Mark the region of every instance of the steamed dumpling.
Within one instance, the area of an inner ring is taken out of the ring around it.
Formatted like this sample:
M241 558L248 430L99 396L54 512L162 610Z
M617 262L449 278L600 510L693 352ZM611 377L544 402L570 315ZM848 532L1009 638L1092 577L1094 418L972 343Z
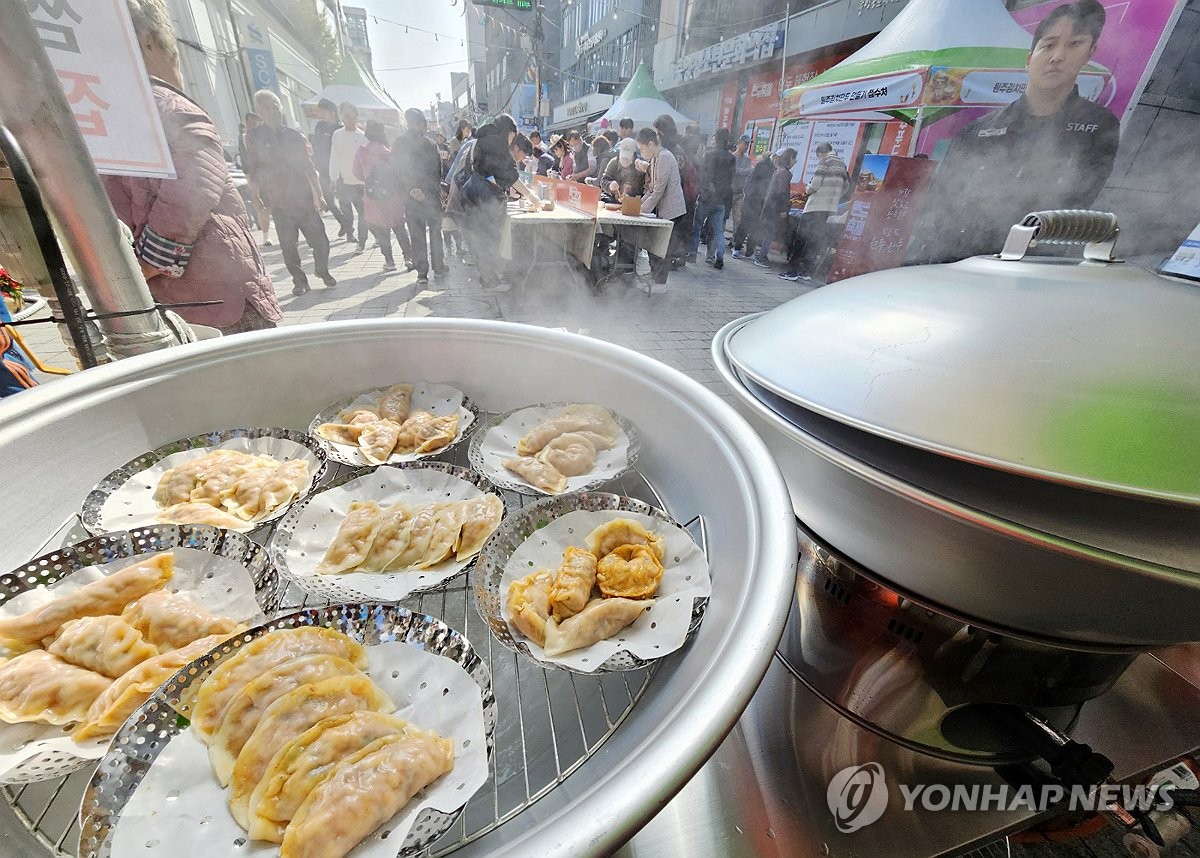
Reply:
M428 551L437 528L438 518L446 504L435 503L419 507L403 526L407 528L407 540L403 550L388 563L384 571L396 571L415 567L423 561Z
M414 385L406 383L395 385L388 389L378 401L377 413L381 417L401 424L407 417L409 411Z
M256 464L256 457L243 451L222 448L218 448L184 462L179 465L164 471L154 492L154 500L159 507L166 507L192 500L192 494L200 483L211 477L218 482L222 482L231 474L236 475Z
M364 562L370 551L384 520L379 506L374 500L353 501L334 538L321 561L317 565L315 571L319 574L333 574L352 570Z
M633 600L621 598L595 599L580 612L559 624L553 619L547 621L544 650L546 655L552 657L589 646L610 637L635 622L642 613L653 605L654 600Z
M537 453L552 440L563 434L584 431L597 435L609 442L613 442L618 437L620 430L610 412L599 405L575 404L566 406L557 414L543 421L531 429L517 444L517 452L522 456L531 456Z
M460 562L478 552L488 538L500 524L504 511L504 504L496 494L486 493L480 497L459 503L465 506L462 517L462 525L454 545L455 557Z
M128 606L122 614L122 619L126 621L148 641L160 650L179 648L201 638L217 634L230 634L238 628L238 621L214 615L184 596L160 590L150 593Z
M550 590L553 583L554 573L543 569L510 583L507 596L506 611L511 622L527 637L540 646L544 646L546 623L550 616Z
M295 459L271 468L261 468L248 471L236 480L233 485L221 492L220 503L232 514L246 521L258 519L288 503L307 485L309 466L307 460Z
M370 546L370 551L357 567L357 571L370 572L378 572L387 569L391 564L406 548L411 531L408 525L417 509L400 503L391 506L381 512L377 520L377 529Z
M207 743L215 730L227 705L245 685L277 665L304 655L326 653L344 658L360 670L367 666L366 648L347 636L329 629L305 626L271 632L244 644L238 651L222 661L200 685L191 710L191 722L201 739Z
M503 461L503 466L537 488L549 493L556 494L564 491L567 487L567 478L550 465L531 457L522 457Z
M159 650L145 639L140 631L119 617L109 615L83 618L69 621L62 626L57 636L46 648L49 653L77 666L99 673L112 679L116 679L142 662L159 654ZM142 598L150 598L153 593Z
M645 545L650 547L658 560L662 560L665 553L665 541L662 536L649 532L636 520L625 518L616 518L597 527L586 538L587 549L601 559L616 548L623 545Z
M396 815L419 791L453 769L453 743L431 731L409 730L403 733L379 739L347 758L310 792L287 827L280 852L281 858L342 858L387 820Z
M47 604L16 617L0 618L0 638L25 645L34 644L54 635L66 622L83 617L118 614L131 602L154 590L162 588L173 576L174 555L168 551L129 566L70 592L63 593Z
M205 502L189 502L174 505L160 511L155 518L158 522L170 524L203 524L231 530L247 530L252 528L249 523Z
M405 420L397 437L396 451L402 453L424 453L434 451L446 446L453 441L457 434L459 414L439 416L426 411L416 411Z
M583 610L588 603L596 580L597 568L597 558L593 553L571 546L565 550L562 563L556 574L550 593L550 602L554 619L560 622Z
M313 788L333 772L345 759L378 739L403 732L408 726L407 722L396 715L372 711L361 711L324 719L287 744L275 754L249 801L249 834L252 839L281 843L287 825Z
M316 430L316 434L323 439L339 444L351 446L357 446L366 425L365 423L356 424L338 423L325 423L319 425Z
M548 465L567 477L579 476L588 472L594 467L596 459L596 446L587 436L577 433L565 433L553 439L536 455L536 459Z
M359 447L363 456L372 464L382 464L388 460L396 447L396 442L401 430L400 424L388 420L382 419L366 426L359 438Z
M108 677L85 668L70 664L57 656L43 650L33 650L10 659L0 667L0 720L12 724L26 722L43 722L60 726L85 719L90 706L113 684Z
M275 469L279 463L267 456L254 456L243 454L237 457L225 456L205 466L201 472L195 474L195 486L187 500L219 506L221 496L247 474L254 470ZM203 462L207 456L196 461Z

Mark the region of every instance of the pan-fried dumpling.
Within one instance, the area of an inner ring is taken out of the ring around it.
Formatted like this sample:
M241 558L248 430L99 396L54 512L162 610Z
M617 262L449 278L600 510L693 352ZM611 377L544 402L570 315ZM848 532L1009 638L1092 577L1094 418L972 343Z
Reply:
M551 466L534 458L524 457L504 460L503 465L506 469L516 474L532 485L544 491L556 494L565 490L567 486L567 478Z
M431 731L408 730L404 733L379 739L348 758L310 792L287 827L281 847L280 858L342 858L387 820L396 815L419 791L453 769L453 743Z
M128 606L122 613L122 618L154 646L163 651L185 646L198 639L218 634L230 634L238 628L239 623L235 620L214 615L182 595L172 594L164 590L150 593Z
M116 679L142 662L159 654L159 650L145 640L141 632L119 617L110 615L81 618L67 622L60 629L57 636L47 647L47 651L74 665L99 673L112 679ZM154 593L142 598L150 598Z
M278 665L245 685L227 706L209 744L209 756L215 775L223 787L228 783L238 755L265 712L274 701L300 686L339 676L363 675L351 663L342 658L325 654L302 656Z
M125 720L174 674L192 661L204 655L225 639L225 635L214 635L193 642L185 647L172 650L143 662L112 683L91 705L83 722L70 734L75 741L81 742L115 733Z
M362 711L324 719L282 748L271 761L265 774L252 794L249 803L249 834L252 839L281 843L287 825L312 789L329 775L345 759L378 739L403 732L409 726L405 720L395 715L370 711Z
M654 596L664 573L663 564L648 545L620 545L600 560L597 572L597 584L603 596L641 599Z
M546 623L544 652L548 656L555 656L586 647L605 639L635 622L642 613L653 605L654 600L633 600L621 598L595 599L580 612L558 624L553 618Z
M250 529L250 524L218 508L203 502L189 502L174 505L160 511L155 518L158 522L170 524L203 524L236 531Z
M239 477L233 485L222 492L220 498L221 503L230 513L248 522L263 517L289 502L307 485L309 468L308 462L303 459L294 459L281 464L274 468L263 468L251 470Z
M500 524L504 511L503 502L496 494L486 493L480 497L472 500L461 502L466 505L462 519L462 525L454 546L456 560L460 562L477 553L482 547L484 543Z
M588 437L578 433L565 433L551 440L535 457L567 477L581 476L591 470L596 462L596 447Z
M359 438L359 447L364 457L373 464L382 464L388 460L396 447L396 441L401 429L400 424L393 421L381 419L373 423L368 424Z
M164 471L155 490L154 499L158 506L165 507L189 501L198 483L202 482L210 475L217 477L231 472L236 473L253 463L256 457L243 451L222 448L218 448L184 462L179 465Z
M564 407L559 413L539 423L520 439L516 449L520 456L531 456L537 453L553 439L563 434L584 431L598 435L610 441L615 441L620 431L610 412L600 406L594 405L577 404Z
M219 664L199 687L191 711L192 726L204 742L208 743L228 703L247 683L279 664L304 655L326 653L344 658L360 670L366 667L367 659L365 647L342 633L324 628L306 626L271 632L247 643Z
M0 720L12 724L26 722L43 722L60 725L79 721L85 717L90 706L111 684L111 680L101 674L71 664L44 650L33 650L10 659L0 667Z
M45 605L18 616L0 619L0 638L23 644L34 644L57 633L60 627L70 620L83 617L119 614L129 603L154 590L160 589L172 578L174 555L167 551L129 566L73 591L64 593Z
M597 558L589 552L572 546L565 550L562 563L556 574L550 593L551 608L554 619L560 622L581 611L587 604L596 581L597 565Z
M380 417L402 424L408 416L414 385L406 383L402 383L390 387L379 400L377 410Z
M408 530L407 539L404 549L387 564L384 571L396 571L416 567L425 558L435 532L438 516L446 505L438 503L424 505L415 510L411 518L403 526Z
M410 531L408 524L417 508L398 503L387 508L378 516L378 526L366 558L360 563L355 571L370 572L379 572L387 569L389 565L406 547L409 539Z
M625 518L616 518L597 527L586 538L587 548L600 559L621 545L648 545L661 562L665 553L665 541L662 536L648 531L637 521Z
M511 621L522 633L540 646L545 646L545 633L546 623L550 615L550 589L553 583L554 573L548 570L543 569L522 578L511 582L509 586L506 604L506 610Z
M363 563L372 547L382 520L380 506L374 501L352 501L348 513L343 520L333 541L315 570L319 574L333 574L352 570Z
M283 747L325 718L366 710L392 712L395 708L390 699L365 676L361 674L354 676L341 676L300 686L274 701L266 710L238 756L230 781L230 809L237 823L248 830L250 796L263 778L271 761Z

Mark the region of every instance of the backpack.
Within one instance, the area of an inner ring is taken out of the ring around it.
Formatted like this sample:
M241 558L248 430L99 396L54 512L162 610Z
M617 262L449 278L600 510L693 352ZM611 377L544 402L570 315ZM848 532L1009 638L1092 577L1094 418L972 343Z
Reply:
M677 157L680 164L681 184L686 203L690 206L694 205L699 195L699 172L695 165L694 160L681 152Z
M377 165L370 171L365 180L365 195L373 200L382 201L389 199L393 196L395 190L389 175L388 165L386 162Z

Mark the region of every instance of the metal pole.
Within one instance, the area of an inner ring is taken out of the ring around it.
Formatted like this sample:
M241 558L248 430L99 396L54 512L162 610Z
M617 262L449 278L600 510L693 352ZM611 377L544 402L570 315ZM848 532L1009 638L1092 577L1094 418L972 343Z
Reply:
M97 314L137 311L155 306L132 249L126 242L54 70L34 28L32 18L24 2L4 2L0 12L0 117L27 155L50 214L82 286ZM126 357L177 344L178 340L156 312L99 321L114 357Z
M253 97L254 89L251 74L246 64L246 60L241 42L238 21L233 7L232 0L226 0L227 12L233 35L233 40L237 55L238 66L242 73L243 83L245 90L247 111L253 111Z
M790 26L790 2L786 5L785 18L785 27L784 34L783 51L779 89L780 111L782 110L782 102L785 84L788 41Z

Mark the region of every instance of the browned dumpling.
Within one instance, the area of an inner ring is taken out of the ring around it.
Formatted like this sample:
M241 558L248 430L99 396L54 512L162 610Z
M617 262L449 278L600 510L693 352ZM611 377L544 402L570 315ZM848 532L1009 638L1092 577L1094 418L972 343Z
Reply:
M550 593L551 608L554 619L560 622L581 611L587 604L595 584L597 571L597 557L590 552L574 547L568 547L564 552L562 564L556 574Z
M506 608L509 618L521 633L540 646L544 646L546 624L550 614L550 589L553 583L554 573L548 570L542 569L522 578L511 582L509 586Z
M616 548L599 561L597 572L597 584L602 594L607 597L621 597L639 599L654 596L664 573L664 567L651 548L645 545L624 545Z

